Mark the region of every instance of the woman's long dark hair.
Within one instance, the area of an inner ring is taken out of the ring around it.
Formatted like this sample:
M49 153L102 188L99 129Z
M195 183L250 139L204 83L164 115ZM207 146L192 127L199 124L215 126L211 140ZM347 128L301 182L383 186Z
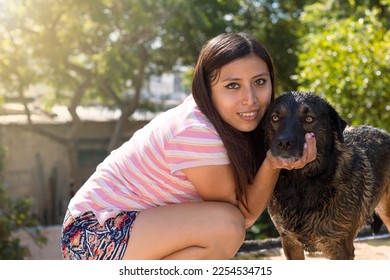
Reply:
M265 157L264 135L261 124L253 132L242 132L234 128L223 120L218 113L212 101L211 94L211 84L218 75L221 67L237 59L242 58L251 54L255 54L265 62L268 68L272 85L271 101L274 99L274 66L270 55L265 47L252 36L246 33L226 33L213 38L204 45L200 53L194 72L192 84L192 95L200 110L207 116L218 132L223 142L228 154L233 170L236 187L236 195L238 200L247 208L246 191L248 184L252 183L258 169Z

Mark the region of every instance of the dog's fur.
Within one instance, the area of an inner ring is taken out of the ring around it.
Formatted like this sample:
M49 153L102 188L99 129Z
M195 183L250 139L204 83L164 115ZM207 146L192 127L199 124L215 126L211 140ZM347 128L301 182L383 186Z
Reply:
M275 99L269 107L265 119L264 125L267 144L274 156L292 162L301 157L303 152L305 132L315 132L317 151L316 159L301 169L289 170L282 170L268 208L269 213L281 237L283 249L288 259L304 259L304 251L321 251L328 259L354 259L354 238L375 212L390 231L390 135L382 130L368 126L348 127L331 105L322 98L314 94L299 92L289 92Z

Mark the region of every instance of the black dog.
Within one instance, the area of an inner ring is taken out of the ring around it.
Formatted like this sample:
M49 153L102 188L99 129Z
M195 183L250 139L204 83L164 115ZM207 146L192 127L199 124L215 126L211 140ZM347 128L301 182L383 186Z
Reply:
M382 130L368 126L348 127L331 105L323 99L313 94L298 92L289 92L276 99L269 107L265 120L265 132L268 146L274 156L293 162L302 156L305 132L315 132L317 151L316 159L301 169L293 170L282 170L268 209L271 217L281 237L283 249L288 259L304 259L304 251L321 251L328 259L355 259L353 240L375 211L390 232L390 135Z

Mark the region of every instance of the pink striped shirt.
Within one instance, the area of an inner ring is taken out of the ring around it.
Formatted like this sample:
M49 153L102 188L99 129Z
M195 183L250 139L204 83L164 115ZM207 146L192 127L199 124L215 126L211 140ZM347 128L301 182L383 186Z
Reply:
M211 123L200 111L190 95L181 105L159 115L143 128L137 131L130 140L114 151L99 165L94 173L85 183L71 200L69 205L69 209L72 215L77 216L87 211L93 211L101 224L107 219L115 216L121 211L137 211L169 204L202 201L200 197L191 183L181 170L185 168L209 165L224 165L230 162L225 148L220 137Z

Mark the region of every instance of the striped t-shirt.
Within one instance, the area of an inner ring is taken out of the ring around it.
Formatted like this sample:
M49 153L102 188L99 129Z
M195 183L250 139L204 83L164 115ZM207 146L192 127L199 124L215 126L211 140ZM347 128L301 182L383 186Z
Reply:
M99 165L94 173L85 183L71 200L69 206L69 210L73 216L78 216L87 211L93 211L100 223L111 217L115 216L121 211L137 211L159 206L170 204L201 201L200 197L191 183L181 170L185 168L209 165L224 165L230 162L221 139L213 126L205 115L201 113L190 95L181 105L159 115L144 127L136 132L131 139L115 150Z

